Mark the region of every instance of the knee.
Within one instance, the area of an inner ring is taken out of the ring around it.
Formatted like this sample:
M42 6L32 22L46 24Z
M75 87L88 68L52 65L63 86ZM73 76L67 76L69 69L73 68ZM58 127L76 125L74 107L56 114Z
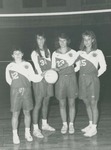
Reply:
M91 103L88 101L83 102L85 103L86 108L87 108L91 107Z
M43 107L47 107L49 103L49 98L45 99L43 101Z
M37 102L36 101L34 108L35 109L39 109L41 107L42 103L41 101Z
M97 106L97 101L95 100L91 100L91 106L94 108L98 107Z
M20 113L21 112L13 112L12 117L14 118L18 118Z
M60 101L59 104L61 109L63 109L67 106L66 105L65 101Z
M75 106L75 100L73 99L69 99L69 106L70 108L74 108Z
M30 115L30 111L23 111L25 117L29 117Z

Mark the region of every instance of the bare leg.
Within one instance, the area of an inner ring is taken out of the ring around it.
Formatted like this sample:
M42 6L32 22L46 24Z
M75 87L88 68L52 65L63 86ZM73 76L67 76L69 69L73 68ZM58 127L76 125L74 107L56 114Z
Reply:
M48 109L50 97L46 97L45 99L44 97L42 110L43 119L47 119Z
M75 114L75 99L71 98L72 99L68 99L69 107L69 120L70 118L69 127L69 133L72 134L75 132L73 122L74 124Z
M20 142L17 130L18 126L18 120L20 112L13 112L12 117L12 122L13 136L13 143L15 144L19 144Z
M24 109L23 113L24 111L24 116L25 130L25 137L27 140L28 141L33 141L33 139L30 133L30 126L31 120L30 111L25 111Z
M72 122L73 124L75 117L75 99L71 98L73 99L68 99L69 107L69 114L70 122Z
M37 100L36 98L35 105L35 106L33 110L33 115L32 113L33 117L33 124L38 124L39 112L40 109L42 104L42 98L38 98Z
M84 136L91 137L97 134L97 130L96 126L97 128L98 114L97 101L93 99L91 101L92 115L93 117L92 122L93 120L92 125L90 129L90 130L85 133Z
M42 123L42 130L55 131L55 129L48 124L47 121L48 108L49 104L50 97L46 97L45 99L44 97L43 103L42 112L43 116Z
M92 110L91 105L89 101L85 101L86 109L88 115L89 121L92 121L93 117L92 114Z
M25 111L24 109L23 113L24 111L24 118L25 128L30 128L31 119L30 112L29 111Z
M18 119L20 112L13 112L12 117L12 129L15 130L18 128Z
M97 104L98 102L94 100L91 101L91 105L93 116L93 124L97 124L98 120L98 116L99 116Z
M60 101L59 99L60 111L62 122L67 122L66 113L66 100L65 99L61 99Z

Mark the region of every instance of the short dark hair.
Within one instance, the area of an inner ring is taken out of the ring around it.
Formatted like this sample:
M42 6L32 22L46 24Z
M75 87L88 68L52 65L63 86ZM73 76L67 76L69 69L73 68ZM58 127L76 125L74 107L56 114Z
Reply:
M20 51L22 54L23 52L20 47L14 46L13 46L10 52L11 56L12 55L14 51Z
M57 49L60 48L59 42L59 38L66 39L67 41L67 43L68 47L71 42L70 38L64 33L62 33L58 34L58 36L56 38L55 42L55 46Z

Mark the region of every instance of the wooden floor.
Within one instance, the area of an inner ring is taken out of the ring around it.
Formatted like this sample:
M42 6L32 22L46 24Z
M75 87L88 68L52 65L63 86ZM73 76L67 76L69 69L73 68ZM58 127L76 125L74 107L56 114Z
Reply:
M1 98L0 103L0 150L51 150L111 150L111 103L110 99L105 99L104 95L102 95L102 99L99 103L100 116L98 128L98 133L96 136L89 138L84 137L80 130L82 128L86 126L88 122L87 116L83 102L79 100L75 101L77 102L76 108L77 106L77 113L75 121L75 131L74 135L69 135L68 133L65 135L61 135L60 131L62 124L59 112L59 107L58 102L54 98L50 101L49 122L56 130L55 132L43 132L44 136L46 136L42 139L38 139L36 138L35 137L33 142L27 142L24 137L24 129L23 116L21 113L21 119L19 127L19 132L21 143L18 145L14 145L12 142L11 118L9 99L5 99Z

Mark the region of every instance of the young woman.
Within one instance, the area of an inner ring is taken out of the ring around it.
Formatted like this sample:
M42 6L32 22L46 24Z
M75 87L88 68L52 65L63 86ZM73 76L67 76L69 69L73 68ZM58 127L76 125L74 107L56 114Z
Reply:
M82 41L80 47L79 56L79 60L80 60L77 64L78 71L80 68L79 75L79 98L83 100L86 106L86 108L89 120L89 125L80 131L84 132L84 136L91 137L97 134L98 113L98 106L97 106L99 98L100 86L99 76L101 76L106 70L106 63L104 55L102 51L98 49L97 48L96 36L95 35L92 31L87 31L82 34Z
M12 51L12 54L11 54L14 60L15 61L13 61L7 65L6 70L6 80L8 84L9 84L11 89L10 92L11 109L12 115L12 121L13 139L13 143L15 144L19 144L20 142L20 140L18 134L18 123L19 119L18 119L21 109L23 109L25 126L25 137L27 140L28 141L32 141L33 139L30 133L30 122L31 118L30 116L30 112L33 108L32 94L31 91L31 82L29 81L37 82L41 80L41 78L39 75L35 75L34 71L30 63L25 61L22 59L23 55L23 53L20 49L16 48ZM37 77L39 76L40 78Z
M43 77L46 71L50 69L51 67L51 59L50 52L46 45L46 39L44 33L38 33L36 36L36 47L34 51L32 52L31 57L32 61L33 61L36 72L38 74L42 76L42 78L41 82L37 83L35 83L33 87L34 91L35 99L35 104L33 112L33 126L34 130L33 131L33 135L39 138L43 138L44 137L39 128L38 123L39 111L41 107L43 101L42 112L43 117L42 122L42 130L56 131L55 130L55 129L48 124L47 121L48 106L50 97L53 96L53 86L52 84L48 84Z
M58 48L57 50L53 52L52 57L52 68L58 71L59 77L59 78L56 84L55 85L55 95L58 100L59 100L60 108L60 112L63 124L61 131L62 134L65 134L67 131L69 126L69 133L72 134L73 134L75 130L74 129L74 124L73 126L75 115L75 98L76 98L78 93L77 86L76 77L74 69L74 63L77 57L77 52L69 47L70 41L70 39L63 33L59 35L57 39ZM69 114L69 125L67 122L66 102L66 98L68 98Z

